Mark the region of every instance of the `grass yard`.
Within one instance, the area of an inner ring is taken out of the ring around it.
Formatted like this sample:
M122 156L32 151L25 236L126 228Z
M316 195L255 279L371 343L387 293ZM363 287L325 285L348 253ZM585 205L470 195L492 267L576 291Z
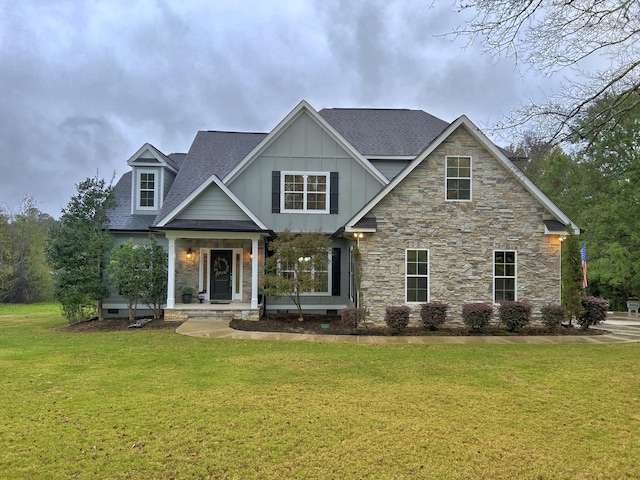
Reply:
M138 330L104 333L63 333L55 330L66 324L55 305L21 306L0 305L0 477L10 479L167 479L202 478L225 479L407 479L424 478L615 479L640 477L640 344L602 345L373 345L330 343L247 341L183 337L170 330Z

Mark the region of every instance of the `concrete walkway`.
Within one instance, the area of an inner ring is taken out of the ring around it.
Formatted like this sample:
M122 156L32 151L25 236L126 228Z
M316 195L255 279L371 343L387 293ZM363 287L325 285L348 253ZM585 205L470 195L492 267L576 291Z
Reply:
M199 320L189 320L182 324L176 329L176 333L184 335L197 337L257 340L276 340L322 342L334 342L372 344L452 344L475 343L519 344L606 344L640 342L640 316L636 314L617 313L608 315L607 321L600 324L596 327L611 332L610 334L589 336L423 336L384 336L340 335L322 335L287 333L241 331L230 328L227 321Z

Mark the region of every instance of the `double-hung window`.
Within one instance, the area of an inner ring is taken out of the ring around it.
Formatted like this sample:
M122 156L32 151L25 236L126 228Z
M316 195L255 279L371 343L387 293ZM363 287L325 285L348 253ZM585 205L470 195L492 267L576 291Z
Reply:
M282 172L281 180L282 182L282 212L309 213L329 213L328 197L329 177L329 172Z
M471 156L446 156L446 200L461 201L471 201L471 187L472 183L471 170Z
M158 191L157 176L156 172L148 171L140 171L138 174L138 207L141 209L156 209L158 200Z
M429 252L425 249L407 249L405 256L405 277L406 303L423 303L428 302L429 296Z
M501 301L515 301L517 298L516 291L517 269L517 252L508 250L506 251L494 251L494 302L498 303Z
M290 264L283 262L278 262L280 276L287 279L291 279L295 278L299 275L306 275L310 280L311 288L300 292L302 294L308 294L325 295L330 294L330 281L332 264L330 254L326 262L320 262L324 265L309 266L305 266L305 263L310 262L310 258L304 257L300 257L295 264Z

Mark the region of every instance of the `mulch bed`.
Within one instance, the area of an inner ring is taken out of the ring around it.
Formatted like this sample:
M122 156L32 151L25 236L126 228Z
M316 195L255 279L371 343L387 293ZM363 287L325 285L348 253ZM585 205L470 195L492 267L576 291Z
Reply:
M524 327L518 332L509 332L499 326L490 326L479 332L472 331L464 327L445 327L432 331L421 327L409 326L401 334L383 326L362 326L354 331L344 325L339 315L306 315L301 323L296 314L275 314L266 316L259 321L235 320L230 321L230 327L239 330L250 331L341 335L391 336L395 335L410 336L513 336L517 335L528 336L551 335L599 335L611 333L605 330L594 328L587 330L563 327L551 332L542 327ZM166 322L162 320L152 320L140 327L130 328L133 322L127 318L108 318L100 321L96 318L60 328L58 331L75 333L92 332L103 332L133 330L177 329L181 322Z
M88 332L107 332L112 331L135 330L175 329L181 324L178 322L166 322L163 320L152 320L140 327L130 328L130 325L136 323L126 318L109 318L99 321L96 317L89 320L60 328L58 331L65 332L79 333Z
M465 327L443 327L435 331L428 330L422 327L409 326L401 333L396 332L384 326L362 326L354 331L344 325L339 315L305 315L303 322L299 321L297 314L271 314L258 321L238 320L232 320L228 326L237 330L267 332L299 333L316 334L345 335L392 336L394 335L411 336L525 336L562 335L570 336L589 335L603 335L611 332L600 329L593 329L583 330L579 328L561 327L551 332L543 327L532 326L523 328L516 332L509 332L505 329L497 326L490 326L478 332L469 329Z

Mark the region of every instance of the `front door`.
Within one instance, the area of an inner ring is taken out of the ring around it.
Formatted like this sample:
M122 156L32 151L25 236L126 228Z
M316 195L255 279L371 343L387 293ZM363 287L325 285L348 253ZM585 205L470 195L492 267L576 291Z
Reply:
M210 257L211 261L210 265L211 301L231 301L232 297L232 264L233 254L232 250L212 250Z

